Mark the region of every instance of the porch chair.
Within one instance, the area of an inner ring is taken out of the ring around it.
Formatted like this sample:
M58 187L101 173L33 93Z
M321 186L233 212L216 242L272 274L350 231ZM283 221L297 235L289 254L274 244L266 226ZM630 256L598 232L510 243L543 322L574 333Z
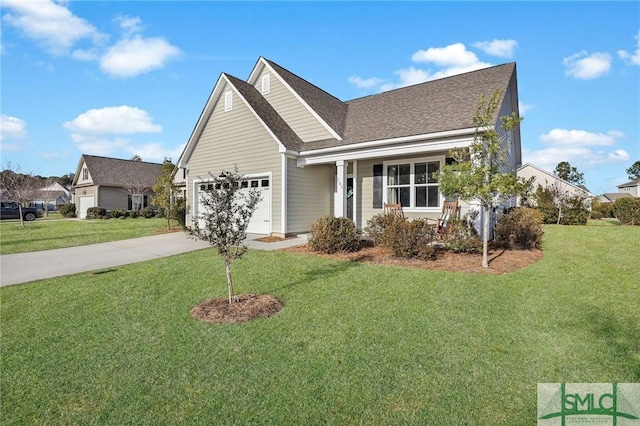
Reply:
M447 236L449 229L449 224L450 220L457 217L458 211L458 199L454 200L446 201L443 204L442 213L438 219L433 219L427 218L427 221L431 220L437 222L434 224L437 239L443 239Z
M389 204L385 203L383 207L383 213L386 214L391 214L396 215L400 217L404 217L404 215L401 204Z

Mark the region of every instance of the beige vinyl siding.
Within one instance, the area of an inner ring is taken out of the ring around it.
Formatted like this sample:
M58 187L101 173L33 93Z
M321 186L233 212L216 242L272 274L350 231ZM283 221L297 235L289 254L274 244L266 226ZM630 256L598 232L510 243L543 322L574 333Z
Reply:
M334 137L326 128L295 96L282 82L276 75L271 74L270 79L270 92L263 95L265 98L285 121L296 133L304 142L307 142L326 139ZM255 83L254 87L261 93L261 84L262 78L265 74L270 72L267 68L263 68Z
M98 206L104 208L108 210L119 209L128 209L128 193L124 189L113 187L106 187L102 186L98 188Z
M304 168L296 167L296 159L288 159L287 167L288 171L288 195L287 199L288 209L288 233L302 233L308 231L312 223L322 216L333 214L333 200L335 188L335 166L331 165L308 166Z
M280 164L281 156L278 151L278 144L267 131L263 125L240 98L237 93L233 90L233 108L229 111L224 111L224 97L220 97L211 114L200 137L197 141L188 161L188 179L187 188L189 206L193 206L194 200L194 180L209 179L210 173L217 177L223 170L233 170L236 166L239 172L244 175L253 174L272 173L271 190L272 205L271 212L271 232L279 232L281 228L280 210L281 200L280 194L281 182ZM191 222L191 214L188 214L187 223ZM221 92L224 93L229 87L225 87Z

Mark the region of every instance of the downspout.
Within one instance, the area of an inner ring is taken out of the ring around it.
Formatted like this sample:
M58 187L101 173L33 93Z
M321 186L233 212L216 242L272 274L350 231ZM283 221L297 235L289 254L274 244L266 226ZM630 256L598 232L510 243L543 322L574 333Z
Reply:
M285 237L287 233L287 193L287 176L288 174L287 157L285 153L282 153L281 156L281 214L281 232L283 237Z

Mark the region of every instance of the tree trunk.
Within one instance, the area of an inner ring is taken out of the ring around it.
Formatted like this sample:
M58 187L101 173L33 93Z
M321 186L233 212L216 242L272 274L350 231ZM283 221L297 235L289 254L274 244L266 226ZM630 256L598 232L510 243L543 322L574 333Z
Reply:
M23 229L25 226L24 219L22 211L22 206L19 202L18 204L19 210L19 214L21 226Z
M489 222L490 220L490 211L488 207L484 206L483 209L483 225L482 240L483 244L482 267L485 268L489 268L488 261L488 237L490 226Z
M233 287L232 277L231 266L231 261L225 259L226 272L228 288L228 298L229 304L230 304L234 303L235 299Z

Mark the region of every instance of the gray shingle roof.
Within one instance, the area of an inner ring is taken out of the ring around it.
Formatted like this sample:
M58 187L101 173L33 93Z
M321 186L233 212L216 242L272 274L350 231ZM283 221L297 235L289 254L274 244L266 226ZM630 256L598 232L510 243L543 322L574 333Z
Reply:
M265 58L265 60L287 83L333 130L340 135L344 133L345 122L347 111L347 105L337 98L305 80L301 78L275 63Z
M487 97L497 89L506 91L516 71L516 63L509 63L398 89L345 102L341 101L274 63L267 61L311 107L339 134L343 137L342 141L333 139L304 143L303 149L306 150L351 144L362 142L427 134L474 127L472 119L481 95Z
M273 132L280 141L289 149L298 150L303 143L299 137L290 127L261 94L251 85L235 77L225 74L228 79L247 101L263 121Z
M162 164L139 161L112 158L87 155L82 155L83 158L95 185L123 187L129 185L143 186L150 188L154 185L160 176Z

